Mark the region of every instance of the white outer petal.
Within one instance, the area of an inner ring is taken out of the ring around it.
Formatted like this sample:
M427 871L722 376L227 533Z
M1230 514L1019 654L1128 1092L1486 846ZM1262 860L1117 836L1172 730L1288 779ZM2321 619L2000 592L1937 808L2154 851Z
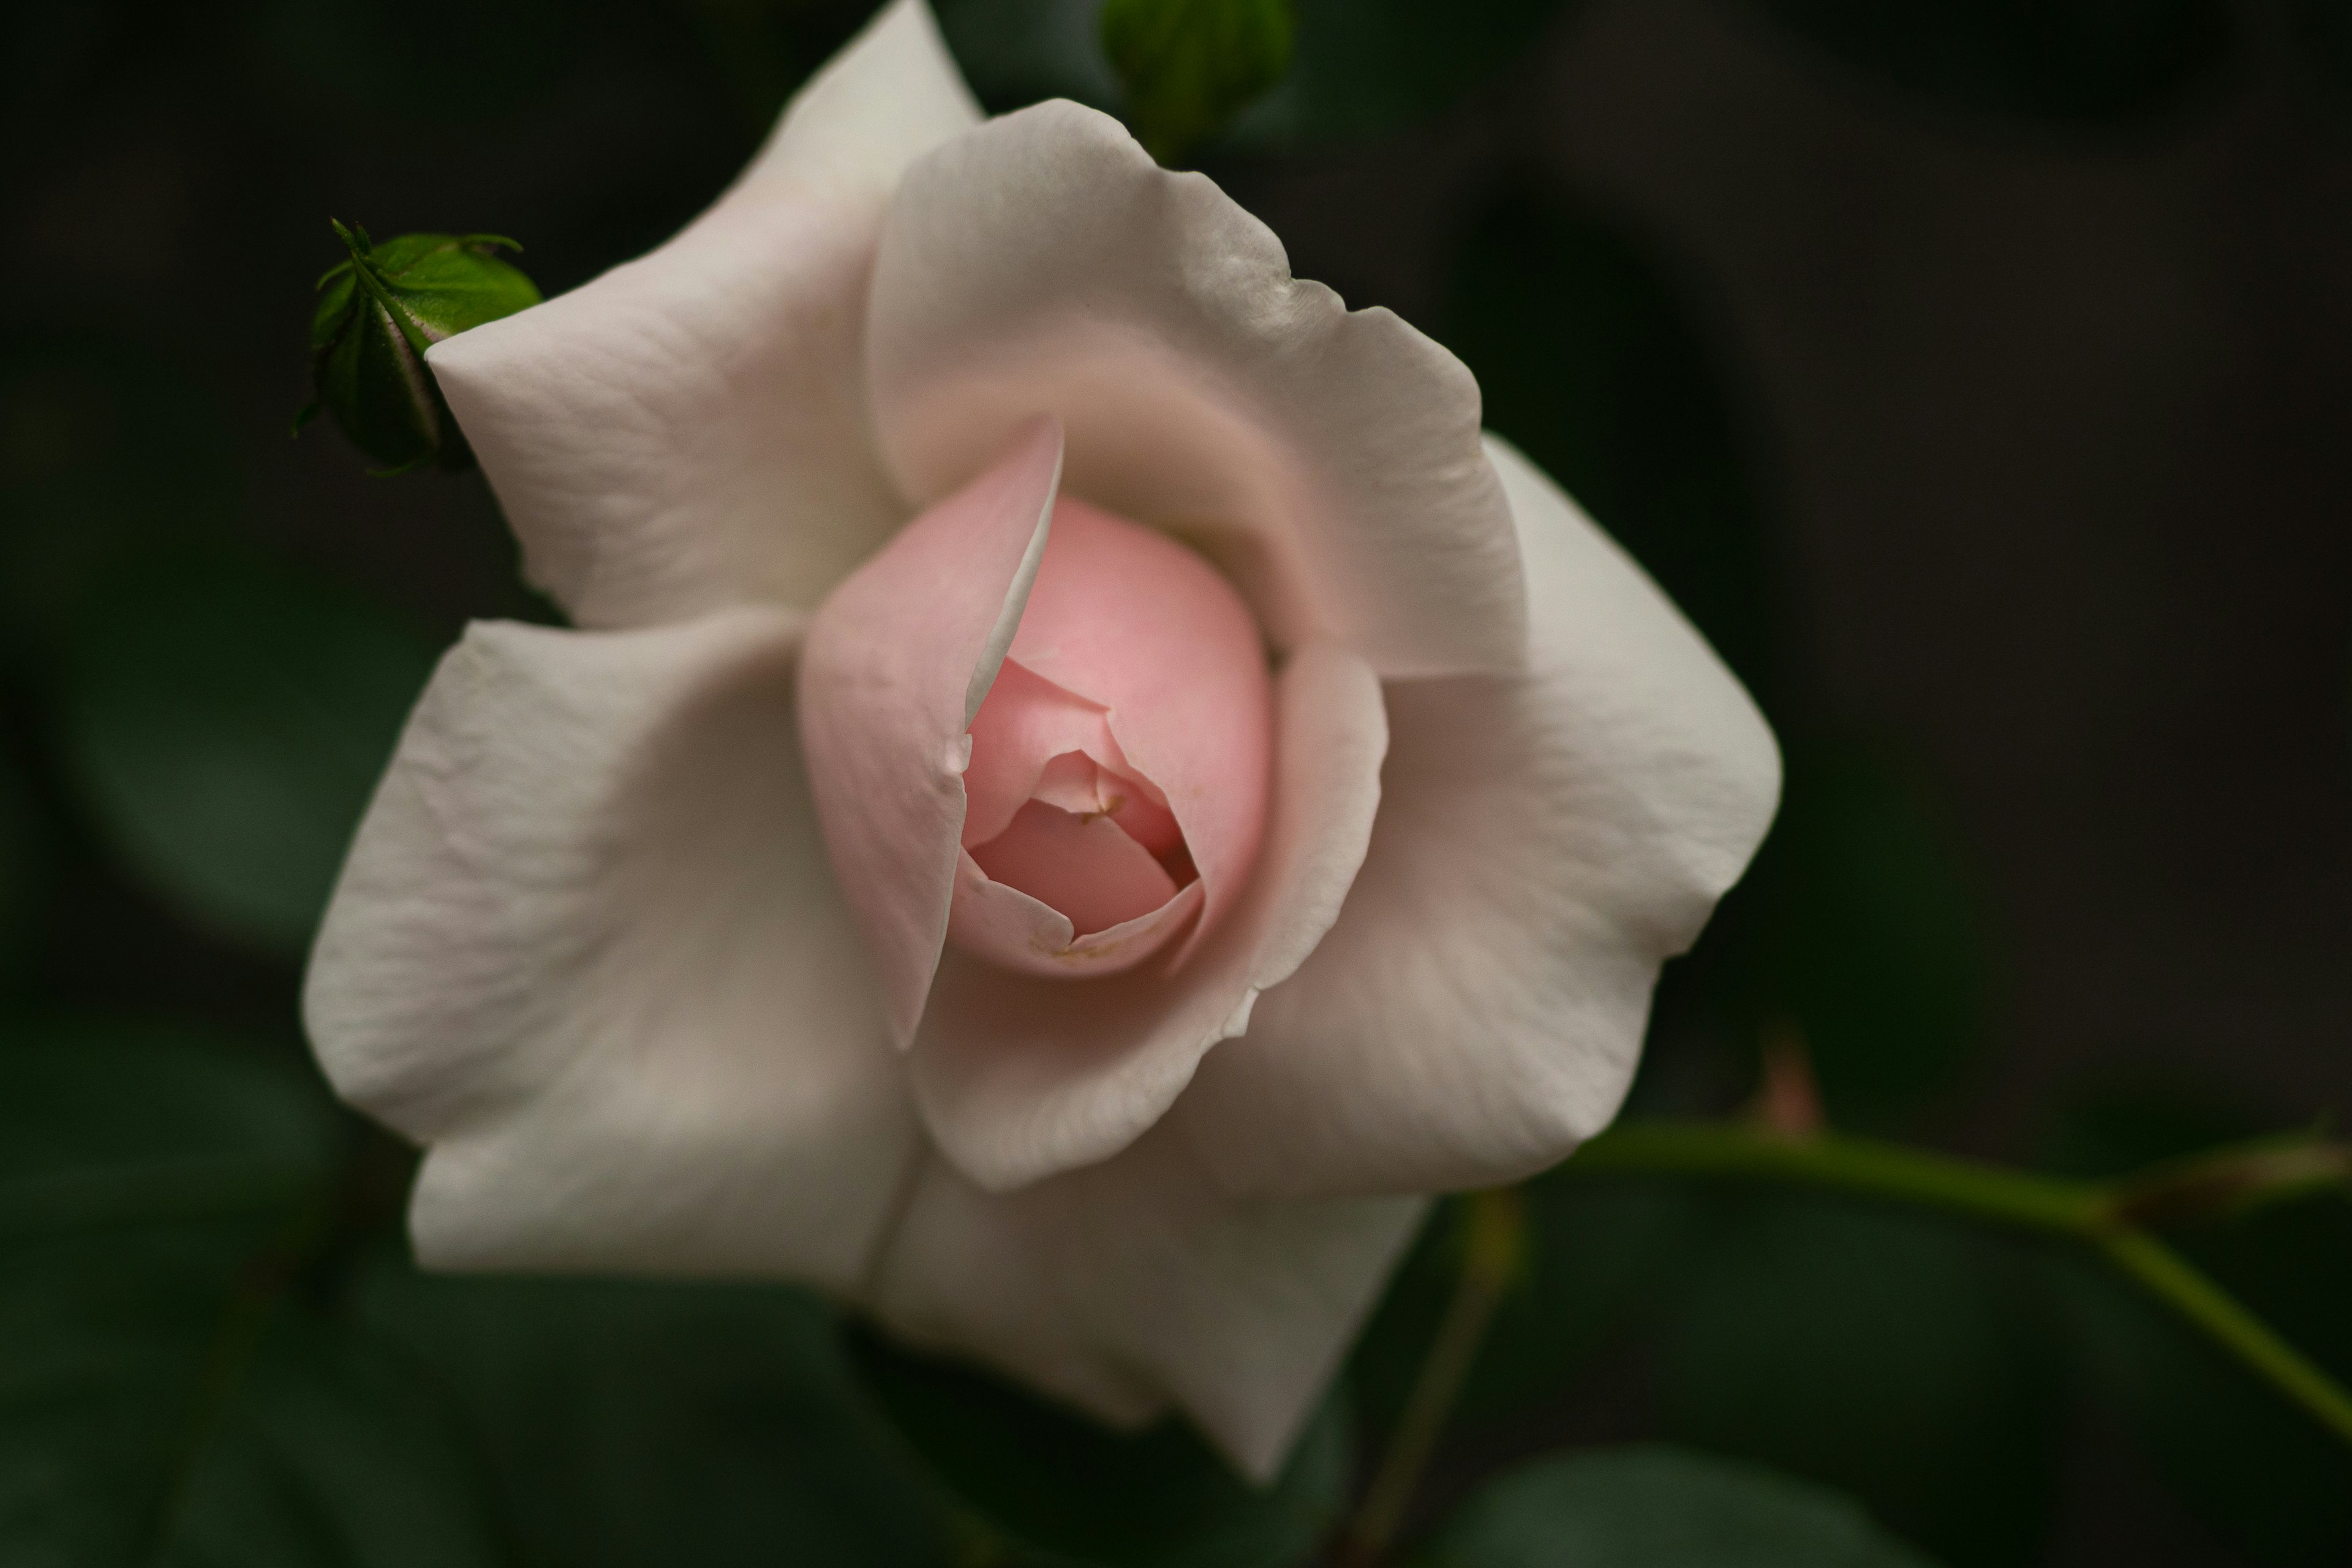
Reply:
M979 112L944 49L924 0L897 0L792 103L762 153L715 206L665 246L569 293L435 344L427 359L524 548L526 574L584 626L625 626L683 619L726 605L766 601L806 608L904 521L908 511L881 468L866 421L864 358L867 289L884 205L903 170L921 153L979 122Z
M1139 1426L1172 1401L1245 1473L1263 1481L1275 1475L1421 1219L1426 1200L1410 1197L1275 1204L1234 1203L1178 1142L1154 1133L1105 1163L1057 1176L1006 1197L982 1194L940 1159L926 1164L876 1275L874 1311L915 1343L965 1353L1118 1425Z
M828 875L801 763L792 707L798 621L782 611L734 610L677 627L594 635L508 624L476 625L443 661L418 706L355 842L317 943L306 985L305 1017L320 1061L341 1096L428 1147L411 1218L420 1258L442 1268L572 1268L783 1276L846 1292L862 1280L899 1184L920 1144L859 941Z
M950 949L943 956L911 1057L914 1090L927 1127L944 1153L975 1184L1000 1193L1110 1157L1149 1130L1177 1100L1207 1052L1249 1027L1259 992L1289 977L1339 917L1373 832L1387 734L1379 683L1362 660L1325 643L1301 647L1275 679L1276 745L1267 829L1249 889L1231 917L1192 951L1166 950L1125 973L1085 980L1033 976Z
M1455 358L1384 309L1349 312L1328 288L1293 279L1279 240L1201 174L1161 171L1114 119L1065 101L1009 114L939 148L911 167L893 199L875 270L868 356L877 431L896 476L919 499L945 493L986 465L1022 420L1056 413L1068 431L1068 490L1126 517L1183 535L1227 570L1282 649L1320 637L1352 648L1385 676L1518 668L1523 659L1525 596L1507 505L1480 447L1478 388Z
M1777 805L1780 763L1771 734L1742 689L1649 579L1525 458L1496 440L1492 456L1517 514L1530 588L1532 668L1526 676L1393 682L1386 689L1392 742L1371 847L1340 920L1296 975L1261 998L1248 1036L1213 1053L1169 1119L1235 1193L1287 1195L1465 1189L1514 1179L1559 1161L1612 1118L1635 1068L1659 964L1688 945L1759 845Z

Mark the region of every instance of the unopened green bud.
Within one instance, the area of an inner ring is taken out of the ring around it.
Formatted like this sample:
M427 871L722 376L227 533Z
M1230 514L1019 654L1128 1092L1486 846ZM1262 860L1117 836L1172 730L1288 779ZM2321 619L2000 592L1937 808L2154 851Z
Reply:
M1163 163L1171 163L1226 127L1241 110L1280 81L1292 62L1295 26L1290 0L1106 0L1099 17L1103 47L1126 91L1130 118L1140 141Z
M540 302L539 289L521 270L492 253L499 247L520 250L515 241L490 235L405 234L377 246L365 233L330 220L350 256L322 276L310 336L316 399L295 421L298 429L323 408L359 448L383 466L378 473L398 473L436 464L445 469L468 467L473 459L425 363L425 351L435 342Z

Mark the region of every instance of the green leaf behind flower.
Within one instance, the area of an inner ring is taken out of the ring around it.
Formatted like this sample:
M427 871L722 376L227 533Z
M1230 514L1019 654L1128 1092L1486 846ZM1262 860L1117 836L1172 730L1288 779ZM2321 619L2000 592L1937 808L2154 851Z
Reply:
M355 1298L360 1320L411 1354L425 1378L461 1411L530 1561L574 1568L761 1568L775 1563L856 1564L860 1568L924 1568L949 1561L946 1511L853 1385L830 1311L804 1292L771 1286L425 1276L387 1247L364 1267Z
M1239 111L1279 82L1291 65L1295 27L1290 0L1104 0L1099 20L1104 49L1124 89L1129 121L1144 143L1163 163L1174 163L1231 123Z
M2352 1561L2352 1461L2342 1443L2179 1321L2176 1314L2090 1258L2059 1253L2047 1263L2067 1347L2092 1396L2116 1412L2187 1508L2252 1560L2270 1568L2314 1568ZM2195 1263L2339 1380L2352 1379L2352 1205L2339 1193L2185 1227L2169 1238ZM2211 1090L2138 1084L2084 1097L2067 1108L2051 1131L2045 1162L2070 1175L2109 1177L2256 1133L2262 1125Z
M202 927L265 951L296 953L308 942L363 808L432 666L430 645L408 626L348 593L242 554L210 552L157 559L120 574L80 625L59 699L62 741L90 811L126 864L169 903Z
M1299 1562L1339 1515L1349 1469L1346 1416L1333 1402L1320 1409L1276 1485L1261 1490L1245 1481L1173 1417L1136 1434L1118 1434L977 1370L898 1350L871 1331L859 1331L850 1342L866 1385L943 1486L1026 1561L1123 1568L1273 1568Z
M1679 1440L1769 1465L1856 1496L1882 1521L1958 1568L2020 1568L2037 1560L2056 1489L2062 1364L2040 1335L2035 1248L1918 1215L1794 1195L1755 1194L1719 1200L1664 1315L1658 1391L1667 1431Z
M1211 149L1280 151L1387 135L1445 111L1522 53L1574 0L1290 0L1293 25L1288 72L1231 122L1230 135ZM941 29L974 91L992 111L1001 112L1051 97L1066 97L1118 113L1132 110L1103 45L1103 0L936 0ZM1239 5L1244 0L1116 0L1119 6L1173 14L1196 5Z
M0 1562L93 1568L191 1568L230 1562L251 1568L496 1568L506 1562L491 1514L443 1413L383 1347L311 1318L289 1296L337 1166L335 1115L313 1079L222 1043L119 1025L14 1026L0 1037Z
M1862 1509L1836 1493L1759 1468L1664 1447L1638 1446L1546 1456L1508 1472L1478 1491L1442 1531L1425 1558L1431 1568L1928 1568L1928 1561L1878 1528Z

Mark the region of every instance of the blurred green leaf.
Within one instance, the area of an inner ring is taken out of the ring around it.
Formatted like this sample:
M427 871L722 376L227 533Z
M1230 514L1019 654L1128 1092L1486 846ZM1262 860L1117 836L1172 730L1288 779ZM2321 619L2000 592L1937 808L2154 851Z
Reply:
M541 297L530 278L492 252L514 242L485 235L409 234L375 245L337 222L332 224L350 256L322 277L310 332L317 407L323 406L353 444L391 471L405 471L436 461L444 469L471 467L472 457L425 362L431 344L536 304Z
M574 1568L728 1568L781 1562L858 1564L860 1568L944 1563L947 1554L944 1510L852 1385L829 1311L807 1295L782 1288L654 1283L435 1278L386 1256L366 1268L357 1296L362 1320L408 1348L476 1431L530 1560Z
M2176 1314L2091 1259L2062 1254L2049 1263L2075 1355L2093 1390L2120 1411L2179 1497L2258 1562L2282 1568L2310 1568L2352 1561L2352 1458L2340 1442L2176 1318ZM2170 1237L2186 1256L2340 1380L2352 1380L2352 1203L2329 1195L2190 1227ZM2138 1088L2103 1093L2069 1108L2048 1141L2046 1162L2077 1174L2112 1176L2246 1135L2255 1125L2212 1093Z
M1638 560L1751 687L1769 684L1766 571L1761 516L1719 374L1664 271L1611 224L1551 195L1520 189L1496 202L1472 226L1454 265L1440 335L1479 378L1487 425L1519 447Z
M2035 1163L2056 1173L2092 1179L2119 1177L2217 1146L2253 1137L2263 1131L2260 1121L2233 1105L2228 1094L2158 1083L2131 1083L2105 1088L2064 1105L2042 1137Z
M1765 910L1758 1008L1764 1023L1793 1022L1801 1032L1833 1121L1880 1128L1958 1080L1984 1044L1990 961L1972 892L1950 832L1908 773L1870 748L1818 743L1807 750L1792 747L1781 815L1755 875Z
M70 1233L80 1228L191 1215L278 1224L316 1192L332 1168L335 1149L331 1105L316 1081L241 1053L225 1043L184 1027L94 1018L20 1020L0 1027L0 1237Z
M1283 1475L1264 1490L1245 1482L1185 1426L1171 1417L1139 1434L1118 1434L974 1369L900 1351L870 1331L858 1331L848 1342L867 1388L942 1483L973 1512L1017 1546L1051 1563L1116 1565L1119 1568L1265 1568L1298 1562L1339 1513L1349 1467L1345 1417L1334 1401L1314 1417Z
M0 750L0 995L10 990L29 963L37 914L48 879L49 857L39 823L39 805L15 757Z
M2076 1353L2100 1396L2119 1409L2177 1495L2262 1563L2285 1568L2316 1568L2352 1560L2352 1460L2342 1442L2221 1353L2167 1309L2090 1259L2062 1256L2051 1265L2060 1298L2067 1307ZM2186 1246L2182 1249L2341 1380L2352 1374L2352 1220L2337 1205L2305 1204L2252 1216L2231 1246Z
M1163 163L1174 163L1229 124L1237 113L1279 81L1290 67L1295 30L1290 0L1104 0L1098 19L1105 51L1124 89L1129 121L1147 148Z
M754 135L765 135L793 90L816 68L832 57L878 9L877 0L672 0L673 7L686 15L711 66L737 104L743 127Z
M1678 1439L1760 1461L1855 1494L1891 1527L1962 1567L2035 1562L2054 1488L2058 1415L2053 1362L2035 1334L2029 1271L1994 1239L1914 1216L1818 1200L1761 1197L1724 1205L1719 1237L1696 1255L1666 1321L1659 1395L1669 1432Z
M1295 62L1289 76L1236 124L1237 143L1286 149L1389 135L1450 110L1508 64L1521 58L1577 0L1295 0L1297 37Z
M254 1568L388 1568L423 1562L459 1568L503 1563L486 1506L439 1412L376 1346L304 1318L282 1300L297 1252L335 1172L335 1112L313 1080L212 1042L121 1026L15 1027L0 1042L0 1559L12 1563L248 1565Z
M1290 0L1296 25L1289 73L1235 121L1228 146L1279 150L1391 134L1449 109L1526 49L1573 0ZM936 0L941 29L976 95L997 113L1052 97L1066 97L1115 112L1124 108L1118 78L1102 47L1103 0Z
M118 577L80 625L60 700L62 740L95 818L134 872L199 925L265 950L296 953L309 941L358 820L433 661L429 648L404 625L346 594L246 557L209 554L149 562Z
M2233 41L2230 9L2220 0L1917 0L1894 6L1873 0L1744 0L1745 4L1811 44L1906 90L1974 110L2065 121L2119 120L2165 111L2225 65Z
M1433 1568L1927 1568L1927 1560L1878 1529L1860 1506L1831 1491L1756 1468L1655 1445L1547 1455L1489 1482L1441 1530L1426 1557Z
M237 489L229 435L217 416L218 395L143 350L86 335L16 340L0 348L0 650L45 659L55 652L110 570L174 542L217 532L233 518Z
M1698 1209L1689 1195L1662 1184L1604 1184L1553 1176L1530 1182L1521 1188L1527 1227L1525 1273L1497 1307L1456 1405L1457 1418L1473 1423L1507 1415L1555 1398L1657 1298L1689 1241ZM1351 1356L1349 1379L1359 1414L1370 1430L1385 1430L1400 1415L1461 1278L1463 1233L1456 1199L1436 1209L1385 1295Z
M231 1563L248 1568L493 1568L516 1562L472 1458L445 1407L416 1384L411 1367L364 1338L281 1309L261 1324L235 1396L226 1402L204 1447L186 1472L185 1489L163 1515L162 1562L173 1567Z
M934 10L944 38L975 95L991 112L1003 112L1061 96L1114 113L1121 107L1122 88L1104 49L1099 21L1105 0L934 0Z

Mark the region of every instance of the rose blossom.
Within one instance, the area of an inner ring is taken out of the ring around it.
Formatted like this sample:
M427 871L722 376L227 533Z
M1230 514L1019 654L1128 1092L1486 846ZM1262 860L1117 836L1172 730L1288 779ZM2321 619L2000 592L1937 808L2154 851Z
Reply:
M428 359L543 585L578 629L477 624L436 671L362 826L317 944L305 995L309 1030L340 1092L425 1146L411 1227L426 1265L790 1278L857 1304L908 1340L975 1356L1116 1423L1178 1406L1252 1474L1275 1469L1434 1191L1506 1182L1554 1163L1611 1119L1632 1074L1659 963L1687 945L1760 839L1778 795L1778 753L1748 698L1656 589L1525 458L1479 433L1477 388L1455 360L1385 310L1348 311L1203 176L1164 173L1107 116L1055 102L983 123L919 0L898 0L803 91L737 185L666 247L570 294L436 344Z

